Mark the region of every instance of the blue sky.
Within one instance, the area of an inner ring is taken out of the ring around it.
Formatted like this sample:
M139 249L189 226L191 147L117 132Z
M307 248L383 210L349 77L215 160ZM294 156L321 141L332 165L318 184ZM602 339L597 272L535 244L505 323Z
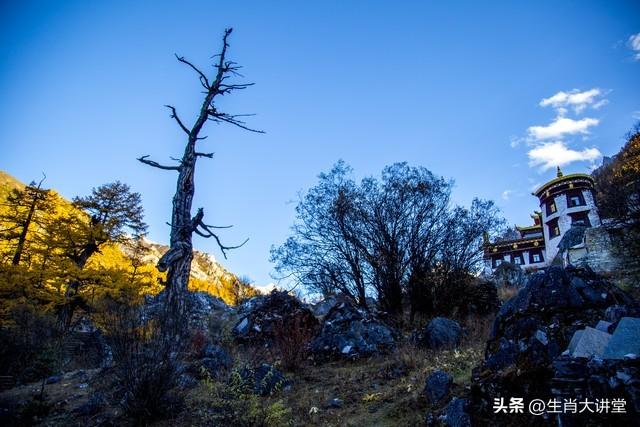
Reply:
M215 151L214 159L198 161L195 207L204 206L208 223L236 225L223 234L228 244L251 240L222 263L233 272L253 278L259 285L270 282L269 246L284 241L292 224L297 193L315 184L316 176L341 158L353 166L358 176L377 174L387 164L404 160L455 180L454 201L466 205L476 196L497 201L509 223L527 223L536 203L530 193L533 186L552 178L557 163L567 172L587 171L605 155L615 154L623 143L623 137L640 115L640 4L636 1L438 2L380 1L264 2L234 1L7 1L0 4L0 168L27 182L47 172L47 184L68 197L89 193L93 187L119 178L142 194L152 239L166 243L176 174L139 165L135 158L149 153L158 162L180 155L185 139L162 105L175 105L184 121L191 123L201 100L196 76L172 56L177 52L210 71L210 56L219 51L222 29L232 26L230 57L244 66L245 77L257 85L222 102L221 107L230 112L257 113L250 124L267 132L261 136L225 126L209 125L202 151ZM222 258L212 241L196 238L194 246Z

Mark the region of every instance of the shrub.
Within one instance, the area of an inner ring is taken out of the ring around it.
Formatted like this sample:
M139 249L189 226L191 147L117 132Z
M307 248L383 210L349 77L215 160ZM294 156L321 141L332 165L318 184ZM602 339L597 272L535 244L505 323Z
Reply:
M56 322L54 316L42 311L42 309L25 304L15 306L10 312L8 322L0 328L0 375L14 375L20 382L28 382L40 380L60 368L61 362L60 340L61 335L56 327Z
M178 410L182 403L183 395L176 386L178 378L177 360L181 343L161 331L152 321L143 322L137 308L122 305L111 309L106 315L111 320L104 323L109 325L108 336L112 346L116 377L120 386L121 404L126 413L136 424L142 424L152 420L166 417Z
M296 316L287 322L281 321L274 326L274 346L283 367L289 370L297 370L307 358L309 354L309 345L318 330L313 325L309 325L302 316Z
M236 427L282 427L291 425L291 411L280 400L273 402L263 402L258 395L253 394L253 387L248 382L243 380L240 370L235 369L232 373L228 382L224 383L214 381L211 377L205 378L202 385L204 391L196 394L201 398L197 401L191 402L191 412L196 414L197 418L194 422L198 422L202 425L227 425Z

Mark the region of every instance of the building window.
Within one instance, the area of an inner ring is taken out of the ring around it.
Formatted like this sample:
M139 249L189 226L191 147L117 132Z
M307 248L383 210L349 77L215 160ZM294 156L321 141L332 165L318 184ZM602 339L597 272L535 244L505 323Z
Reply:
M556 219L547 223L549 236L552 238L556 237L560 235L560 229L558 225L558 220Z
M543 262L544 259L541 251L539 250L534 251L530 252L529 257L529 262L533 264L534 263L539 263Z
M584 198L582 194L579 190L575 191L572 191L567 193L567 206L570 208L578 206L583 206L586 204Z
M555 213L556 213L557 209L554 201L551 201L546 204L546 206L547 216L551 215Z
M504 260L500 259L494 259L493 262L493 267L495 268L499 266L499 265L503 263L501 262Z
M591 226L588 216L588 212L581 212L573 214L570 215L572 220L572 225L584 226L589 227Z

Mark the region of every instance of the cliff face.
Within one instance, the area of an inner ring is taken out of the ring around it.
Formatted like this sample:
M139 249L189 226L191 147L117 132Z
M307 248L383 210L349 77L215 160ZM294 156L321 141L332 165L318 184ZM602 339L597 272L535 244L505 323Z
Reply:
M202 281L215 283L226 282L230 282L236 279L235 275L227 270L217 261L213 255L196 250L194 250L194 256L191 268L191 277ZM156 265L161 256L169 249L168 245L161 244L145 238L142 243L145 249L145 253L142 257L144 264L149 264ZM126 247L122 247L123 252L127 253L130 249Z

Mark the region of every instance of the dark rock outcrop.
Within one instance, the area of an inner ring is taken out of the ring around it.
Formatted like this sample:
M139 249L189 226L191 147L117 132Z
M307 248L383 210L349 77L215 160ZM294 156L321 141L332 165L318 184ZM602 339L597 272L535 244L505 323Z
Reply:
M594 329L599 321L606 318L605 313L615 311L607 307L616 306L625 307L616 309L616 316L611 315L607 319L619 320L618 311L627 314L636 313L638 308L629 296L588 269L550 267L544 272L532 275L527 284L516 296L502 306L494 323L492 334L487 344L484 363L474 370L469 410L475 424L510 425L514 418L494 414L492 410L493 398L497 396L516 397L529 396L545 400L554 398L563 387L555 387L563 382L567 388L578 387L591 399L602 398L616 393L607 380L598 382L603 388L587 386L597 377L602 375L588 356L602 351L597 341L585 340L581 359L562 356L575 332L588 328L589 333L607 333ZM549 423L540 417L534 417L525 413L519 415L524 423ZM640 396L633 391L628 396L635 394L635 402L639 402ZM628 361L608 362L604 365L619 363L632 363Z
M426 327L415 336L416 344L424 348L431 349L453 348L459 345L462 338L462 328L458 322L444 317L436 317L431 320Z
M321 331L311 344L311 351L314 357L321 359L328 358L360 358L390 351L395 348L396 332L369 313L346 302L343 302L333 307L325 316Z
M452 384L453 378L450 374L440 370L433 372L427 377L424 392L431 404L437 404L444 398L448 396Z
M207 332L209 329L209 322L212 315L216 315L220 318L229 319L235 314L235 309L229 306L221 299L204 292L187 292L187 300L188 326L190 330L201 330ZM166 299L166 292L163 291L154 296L146 296L143 308L143 319L152 319L158 316L163 310Z
M279 331L284 332L289 328L302 328L315 332L319 325L318 321L310 310L295 297L283 291L273 291L269 294L254 297L242 304L238 311L240 318L236 324L233 331L237 339L242 342L262 343L271 342Z

